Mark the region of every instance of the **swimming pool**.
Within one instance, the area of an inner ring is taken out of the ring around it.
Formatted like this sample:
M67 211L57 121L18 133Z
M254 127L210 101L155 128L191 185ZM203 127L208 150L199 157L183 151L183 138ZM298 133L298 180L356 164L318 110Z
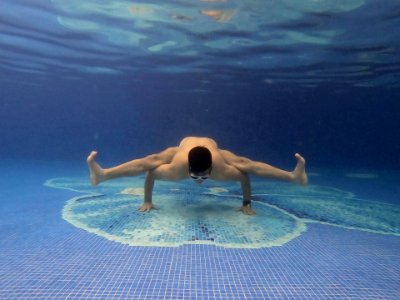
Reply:
M177 1L76 0L61 1L1 0L0 13L0 299L377 299L400 299L400 130L400 62L400 31L399 4L395 1L355 0L283 0L279 1L233 0ZM143 176L107 181L96 187L90 186L85 159L92 150L98 150L102 166L112 166L175 146L186 136L205 136L217 140L219 148L287 170L294 170L296 151L305 157L310 185L302 186L251 177L253 207L257 214L250 217L235 211L242 203L239 183L206 181L200 186L189 180L155 183L154 200L159 209L144 215L135 210L143 200Z
M225 211L240 204L240 199L231 197L232 207L214 196L201 212L188 214L186 221L192 226L177 227L173 224L158 228L160 232L171 233L171 229L180 230L186 240L178 239L169 244L156 239L147 246L144 232L139 240L140 245L121 241L122 237L113 239L87 229L78 228L61 216L69 200L83 195L72 190L51 188L44 184L48 179L59 178L58 184L81 181L88 172L80 163L16 162L3 163L7 175L2 177L1 183L4 197L2 201L1 252L1 279L0 294L3 299L97 299L101 298L140 299L311 299L396 299L399 294L399 259L398 252L400 241L398 234L377 233L318 221L307 222L301 233L279 245L250 245L251 241L236 240L236 245L223 245L227 241L233 242L237 236L227 234L218 245L223 231L211 232L214 241L208 239L203 227L223 224L224 219L240 223L240 217L250 219L254 217L224 214L214 219L206 218L204 210L212 215L214 206L222 206ZM399 174L376 172L374 176L343 177L347 174L334 173L330 170L321 170L312 179L314 185L327 187L328 182L364 200L378 200L372 197L365 199L363 193L364 187L376 184L377 189L391 188L385 177L398 178ZM208 187L199 188L188 182L182 184L182 210L192 210L197 192L208 192ZM126 209L127 218L116 213L116 221L133 226L140 226L144 221L135 223L135 211ZM225 224L225 230L255 237L254 232L246 232L250 228ZM167 204L159 201L160 210L146 214L144 219L171 213ZM164 188L177 188L174 184L166 184L154 190L161 195L165 192ZM259 216L266 214L257 203L265 200L256 200L255 207ZM190 227L197 226L198 240L192 240L191 234L197 231ZM344 177L351 182L352 189L343 186ZM118 188L130 183L117 181L112 184ZM255 191L261 190L264 182L256 182ZM379 200L390 205L393 200L388 197ZM277 212L275 222L282 222L282 217ZM87 186L89 191L99 193L99 189ZM274 184L280 186L279 182L268 182L265 187ZM98 215L100 227L102 215ZM117 230L113 234L117 236L121 233ZM129 194L132 199L136 196Z

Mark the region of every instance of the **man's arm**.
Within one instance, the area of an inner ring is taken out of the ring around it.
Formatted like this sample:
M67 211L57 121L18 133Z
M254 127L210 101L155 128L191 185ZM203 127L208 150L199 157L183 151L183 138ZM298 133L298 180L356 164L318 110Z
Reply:
M148 212L152 209L156 209L152 202L152 193L155 181L154 170L150 170L147 174L145 179L144 188L144 202L142 206L138 208L139 211L144 212Z
M250 179L247 173L242 171L235 167L231 165L224 163L217 168L216 172L211 172L211 178L216 180L237 181L241 183L243 198L243 202L242 207L238 210L242 212L247 215L254 215L255 213L251 207L251 188Z
M156 179L165 180L178 180L182 179L187 178L188 174L186 174L177 168L175 164L165 164L158 167L147 172L144 185L144 202L142 206L138 210L142 212L148 212L155 207L152 202L152 193L154 185Z
M242 211L244 214L249 215L254 215L255 213L251 206L251 186L249 177L247 173L240 172L242 173L242 177L240 181L241 183L242 190L243 196L243 202L242 207L238 209L238 211Z

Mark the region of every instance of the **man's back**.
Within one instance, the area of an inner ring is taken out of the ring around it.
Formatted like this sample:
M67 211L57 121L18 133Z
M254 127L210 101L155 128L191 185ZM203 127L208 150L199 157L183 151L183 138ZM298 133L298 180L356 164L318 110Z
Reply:
M179 146L179 150L181 151L185 151L189 152L192 148L199 146L202 146L207 148L211 151L219 149L218 148L216 142L212 139L204 137L186 137L180 142Z
M199 146L207 148L211 152L212 160L212 167L211 178L220 178L226 164L221 154L216 142L212 139L203 137L185 137L180 143L176 153L171 162L171 167L175 169L173 171L178 173L180 178L185 178L189 177L189 173L188 156L190 150L194 148Z

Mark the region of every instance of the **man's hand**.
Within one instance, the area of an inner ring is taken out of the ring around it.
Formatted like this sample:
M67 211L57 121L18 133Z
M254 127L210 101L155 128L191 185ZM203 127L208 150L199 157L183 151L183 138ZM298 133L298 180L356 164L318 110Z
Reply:
M153 204L148 202L144 202L142 206L138 208L138 211L143 212L150 212L151 209L157 209Z
M252 209L250 205L245 205L240 208L236 210L239 211L240 211L246 215L254 215L256 214L254 210Z

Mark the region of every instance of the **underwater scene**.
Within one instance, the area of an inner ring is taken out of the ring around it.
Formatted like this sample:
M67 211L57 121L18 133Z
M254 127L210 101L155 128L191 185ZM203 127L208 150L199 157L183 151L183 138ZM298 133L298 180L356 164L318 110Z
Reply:
M1 0L0 8L0 299L400 299L400 30L400 2L365 0L277 0L271 1L249 0L132 1L118 0Z

